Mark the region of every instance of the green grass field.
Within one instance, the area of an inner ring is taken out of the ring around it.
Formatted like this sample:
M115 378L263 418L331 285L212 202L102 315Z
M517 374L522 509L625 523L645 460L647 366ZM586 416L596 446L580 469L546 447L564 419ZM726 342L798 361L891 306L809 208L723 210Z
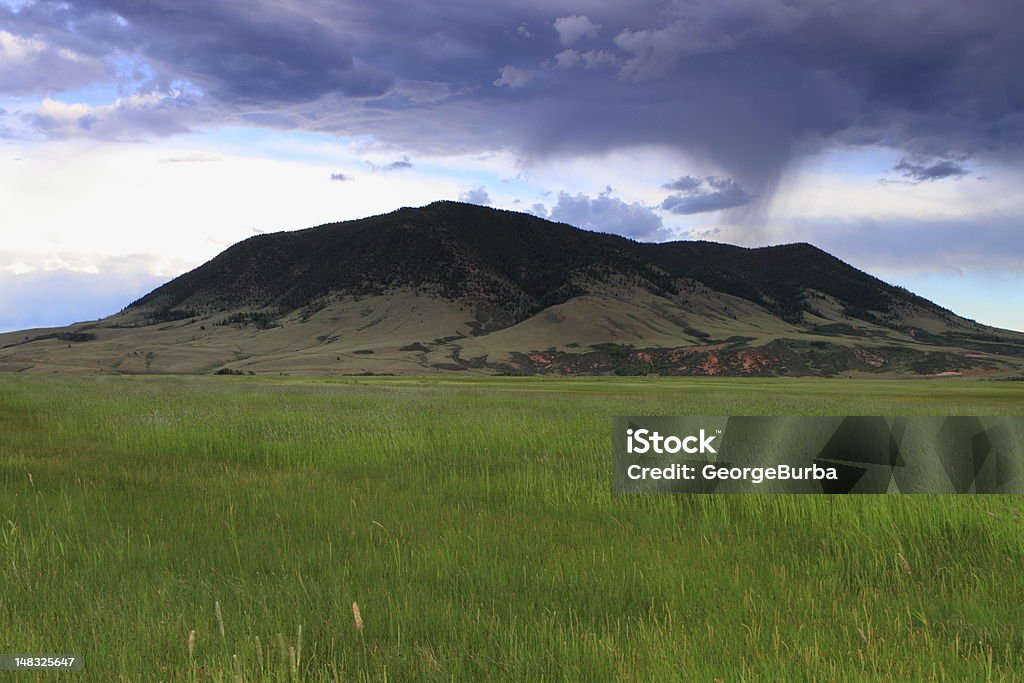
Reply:
M312 380L217 377L7 377L0 378L0 653L81 653L85 671L23 675L25 680L132 681L390 680L664 681L671 680L1024 680L1024 499L999 496L828 497L824 496L613 496L610 492L610 417L623 414L1019 414L1024 403L1024 382L642 379L439 379L365 378ZM358 605L364 627L356 628L352 602Z

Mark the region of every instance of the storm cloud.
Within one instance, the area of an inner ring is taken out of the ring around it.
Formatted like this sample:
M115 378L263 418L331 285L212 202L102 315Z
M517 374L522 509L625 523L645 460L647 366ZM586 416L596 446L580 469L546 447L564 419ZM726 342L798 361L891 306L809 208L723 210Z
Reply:
M770 194L782 174L802 157L831 146L883 146L901 151L909 159L972 159L992 157L1018 164L1024 150L1024 14L1012 0L819 3L811 0L646 0L625 4L595 3L584 11L578 2L419 3L408 0L273 3L143 2L128 0L36 0L15 10L0 4L5 53L18 54L19 69L0 71L0 93L48 95L59 89L100 81L164 103L160 108L122 106L73 118L41 114L33 121L44 134L111 137L116 126L129 126L135 135L168 135L208 123L236 123L374 137L409 150L452 151L510 149L527 159L569 154L595 154L632 145L653 145L707 160L752 195ZM957 169L911 163L901 170L916 182Z
M970 173L966 168L956 161L945 159L929 161L915 161L904 158L892 169L901 172L903 177L915 183L960 177Z
M703 179L690 176L684 176L663 186L667 189L677 190L677 194L671 195L662 202L661 209L677 214L688 215L716 211L744 206L755 198L732 179L709 176Z

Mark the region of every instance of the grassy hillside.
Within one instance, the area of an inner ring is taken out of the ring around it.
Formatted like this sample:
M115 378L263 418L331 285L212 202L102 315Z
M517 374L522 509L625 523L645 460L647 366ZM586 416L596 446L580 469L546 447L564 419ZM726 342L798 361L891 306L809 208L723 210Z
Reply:
M927 331L927 324L906 331L840 317L809 316L804 325L796 325L747 300L690 283L678 296L664 297L640 288L603 288L548 307L518 323L483 333L476 304L467 300L450 300L421 291L392 290L380 295L341 297L316 308L270 319L265 311L246 309L175 320L141 323L126 315L91 324L0 334L0 372L174 373L310 374L327 375L389 374L416 375L445 373L535 375L617 374L622 375L882 376L959 375L978 377L1020 376L1024 370L1024 335L1007 332L991 335ZM819 300L822 309L835 304Z
M385 378L310 380L239 377L51 377L7 375L0 391L0 652L80 652L87 671L46 680L428 680L870 680L1020 680L1024 665L1024 587L1021 503L1013 497L613 497L610 490L610 417L621 414L1016 414L1024 398L1022 382L648 379L628 378ZM358 603L363 628L354 623L352 603Z
M708 242L638 243L619 236L589 232L529 215L452 202L440 202L363 219L257 236L234 245L201 266L170 281L108 319L60 328L0 334L0 372L229 373L342 375L468 373L512 375L560 374L800 376L931 375L1014 376L1024 371L1024 334L977 324L871 276L810 245L794 244L750 249Z

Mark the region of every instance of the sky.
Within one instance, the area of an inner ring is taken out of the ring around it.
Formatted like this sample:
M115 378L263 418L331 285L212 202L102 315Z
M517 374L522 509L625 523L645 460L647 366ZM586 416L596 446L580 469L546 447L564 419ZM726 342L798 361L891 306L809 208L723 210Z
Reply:
M515 210L644 241L702 239L751 246L807 241L866 271L986 324L1024 331L1024 13L1016 0L809 1L805 0L490 0L484 3L465 0L234 0L230 3L184 0L0 0L0 332L104 317L254 233L302 228L450 199Z

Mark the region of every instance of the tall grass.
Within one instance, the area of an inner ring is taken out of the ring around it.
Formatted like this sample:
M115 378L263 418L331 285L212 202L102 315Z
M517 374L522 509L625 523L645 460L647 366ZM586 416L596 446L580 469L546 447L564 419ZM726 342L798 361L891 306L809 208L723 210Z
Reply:
M990 414L1020 412L1024 389L1015 383L928 382L473 379L264 380L259 378L9 377L0 382L0 652L79 652L86 672L46 676L58 680L276 681L281 680L713 680L840 679L1017 680L1024 668L1024 502L1011 496L809 497L796 496L616 497L610 494L610 417L619 414Z

